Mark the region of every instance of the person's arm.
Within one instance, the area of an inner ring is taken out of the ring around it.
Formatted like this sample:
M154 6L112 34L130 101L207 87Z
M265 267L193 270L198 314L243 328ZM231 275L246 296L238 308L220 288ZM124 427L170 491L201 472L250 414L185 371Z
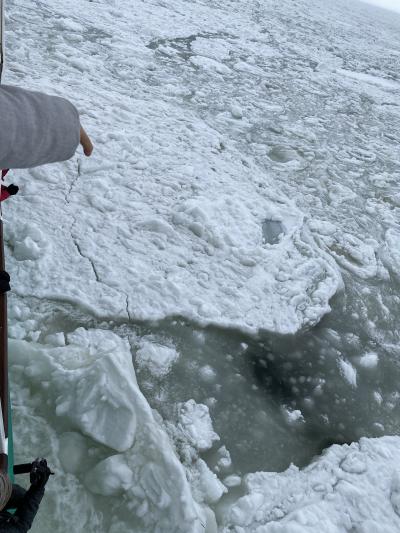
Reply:
M0 89L0 168L29 168L48 163L66 160L73 156L79 143L83 145L85 154L89 156L93 148L88 137L81 126L78 111L69 101L59 97L46 95L41 93L29 91L15 87L2 85Z
M10 499L7 504L5 508L5 510L11 509L15 509L22 501L26 493L26 490L19 485L17 484L13 484L12 489L12 493Z
M8 518L5 525L0 525L0 531L12 533L27 533L32 526L33 521L36 515L45 491L45 486L51 474L50 470L45 459L36 459L32 464L30 475L31 486L26 492L20 487L14 485L12 497L15 494L16 509L15 513Z
M0 520L0 531L3 533L27 533L32 526L33 521L37 513L39 506L44 494L44 487L40 488L34 487L31 486L24 494L20 493L18 499L17 511L13 514L3 511ZM11 508L11 505L6 507Z
M33 521L36 515L45 491L44 487L39 487L31 486L26 492L20 501L16 510L10 523L19 533L26 533L32 526Z

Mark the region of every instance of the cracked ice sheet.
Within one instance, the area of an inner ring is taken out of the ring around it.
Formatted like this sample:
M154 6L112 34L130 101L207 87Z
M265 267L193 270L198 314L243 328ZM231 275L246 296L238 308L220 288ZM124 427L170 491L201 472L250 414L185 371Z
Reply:
M227 513L225 518L223 532L234 531L238 533L338 533L344 531L357 531L361 533L397 531L400 527L400 480L398 472L400 457L398 437L384 437L380 439L361 439L360 443L342 446L334 445L308 467L301 471L295 466L280 474L263 472L247 475L245 482L247 494L236 502Z
M79 328L66 336L68 345L55 347L50 345L14 340L10 343L10 369L13 385L14 430L19 437L19 455L29 457L40 441L42 455L46 456L57 472L43 505L49 506L47 513L44 508L35 521L36 531L74 531L120 533L128 531L171 531L185 533L200 533L213 514L194 502L185 472L159 420L138 388L128 342L107 330ZM107 511L98 498L92 495L107 496ZM60 503L60 494L63 495L61 511L54 511Z
M80 109L83 121L95 138L96 152L91 160L84 162L80 156L63 165L37 169L19 176L24 192L7 208L9 256L8 263L17 293L73 302L101 317L142 320L156 320L175 315L184 316L203 325L213 324L255 332L261 329L291 334L306 326L313 326L329 309L329 300L340 286L340 276L334 262L313 242L301 212L279 192L274 180L253 163L246 161L232 143L212 125L204 121L199 110L183 106L181 99L189 94L177 72L157 86L152 77L160 59L148 45L167 26L174 26L181 35L196 33L200 36L192 54L210 55L204 35L236 32L240 51L253 45L246 40L246 18L239 23L226 11L218 11L217 23L205 18L207 7L193 4L190 16L179 8L185 4L177 1L174 8L141 12L143 5L127 10L123 21L117 18L113 8L96 4L96 9L77 23L63 5L56 3L42 12L49 24L39 25L40 42L53 42L54 49L47 62L39 58L40 46L30 51L32 60L40 64L40 78L30 71L24 55L24 38L13 44L18 69L11 64L8 82L17 82L22 70L25 86L70 94ZM262 227L265 220L281 221L285 234L277 245L263 243ZM200 81L208 86L215 82L222 88L229 69L221 63L221 73L200 67ZM238 110L227 102L221 106L222 115L238 115ZM117 33L110 25L110 16L119 28ZM15 5L30 6L29 2L19 1ZM252 125L244 116L243 127ZM188 62L185 68L193 70L192 62ZM223 52L213 55L223 60ZM19 31L29 22L24 20Z
M305 325L314 325L329 308L328 302L340 283L340 277L333 262L315 246L301 214L293 205L281 198L279 203L258 192L257 187L246 181L244 171L239 193L234 186L235 179L216 163L217 172L200 170L196 192L182 191L171 176L162 185L148 175L141 188L136 182L132 189L115 181L111 200L106 199L110 191L100 179L89 193L73 194L75 220L71 228L63 199L46 204L32 215L30 225L20 224L11 215L12 225L7 239L11 249L9 262L17 292L27 295L73 301L93 310L100 316L124 316L128 297L130 318L152 321L173 315L182 315L203 324L211 323L254 331L261 328L290 334ZM265 219L281 222L285 232L278 244L270 245L263 242L262 224ZM32 209L30 196L25 196L14 204L19 215ZM196 183L196 172L186 168L185 179ZM48 226L41 216L47 219L53 214L58 226ZM26 269L26 261L31 261L32 268ZM109 209L103 210L105 202L110 202Z

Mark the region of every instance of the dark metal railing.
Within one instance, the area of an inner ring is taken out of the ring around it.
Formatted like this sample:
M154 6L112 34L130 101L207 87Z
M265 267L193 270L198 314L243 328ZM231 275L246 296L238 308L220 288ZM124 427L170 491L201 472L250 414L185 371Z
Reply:
M7 472L8 468L8 424L9 410L8 363L8 343L7 320L7 294L3 292L0 296L0 393L2 420L0 423L0 470ZM0 270L5 271L5 266L3 231L3 223L0 219Z
M7 294L4 293L0 295L0 401L1 405L0 428L0 470L4 472L8 472L8 432L9 410L8 367L8 343L7 320ZM4 0L0 0L0 83L4 62ZM3 224L0 218L0 270L4 272L5 266L3 231Z

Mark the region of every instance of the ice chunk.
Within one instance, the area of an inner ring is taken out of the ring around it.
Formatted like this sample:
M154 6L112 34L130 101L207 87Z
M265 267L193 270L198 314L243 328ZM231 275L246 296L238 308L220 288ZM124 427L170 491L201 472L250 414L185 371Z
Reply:
M217 375L216 371L209 365L204 365L206 366L201 367L199 371L200 377L201 380L207 383L211 383L216 380Z
M221 498L223 494L227 492L226 488L213 472L209 469L207 465L202 459L198 459L196 466L196 475L197 479L195 482L200 493L204 499L205 502L209 504L211 503L215 503Z
M50 334L45 337L44 342L53 346L65 346L65 336L63 332L59 332L51 334Z
M350 362L342 358L339 358L338 363L341 372L343 376L349 384L356 388L357 385L357 372L356 370Z
M243 112L240 106L236 105L232 105L230 109L231 113L234 118L239 119L243 118Z
M378 354L374 352L367 352L367 353L360 357L358 363L358 364L364 368L366 368L373 369L377 367L379 360Z
M288 423L292 425L302 423L305 421L301 411L299 410L294 409L283 408L283 411L286 419Z
M303 470L292 466L283 473L257 473L246 476L246 494L232 505L224 520L224 531L243 529L246 533L267 532L299 532L315 533L342 530L346 522L345 530L358 529L362 523L361 532L381 530L394 531L400 524L399 518L392 512L399 513L398 481L395 473L400 456L398 437L383 437L379 439L361 439L360 444L333 446L325 454Z
M89 532L108 531L108 522L110 518L118 531L130 531L133 522L142 531L175 531L179 533L199 533L204 530L200 525L209 523L210 531L214 531L212 518L195 502L182 465L179 461L168 437L138 388L133 367L129 343L110 331L78 329L67 335L67 346L55 347L18 341L10 341L10 363L14 386L24 393L18 399L23 406L16 424L16 433L21 438L19 446L29 455L38 442L57 471L53 486L58 499L68 511L57 516L64 530L70 523L83 525ZM218 483L203 472L204 484L213 499L218 493ZM107 497L107 517L103 518L104 506L98 498L88 498L88 490L93 494ZM37 414L38 408L47 412L50 406L50 414L44 425L42 416ZM30 427L26 427L26 420L35 421ZM123 449L123 453L115 454L112 449ZM123 513L119 512L122 500L125 504ZM64 433L58 437L59 427L64 428ZM54 417L54 405L58 415Z
M132 365L127 351L126 342L109 332L98 330L88 332L81 328L68 336L70 344L61 348L56 348L18 341L14 341L10 346L16 357L24 358L24 353L29 351L33 356L27 361L26 370L39 383L51 375L53 399L57 415L68 417L75 427L97 441L118 451L124 451L131 447L134 441L136 432L136 413L130 397L134 395L135 387L135 378Z
M140 368L146 368L153 376L160 377L166 376L169 372L172 366L177 360L179 358L179 354L176 349L171 347L162 345L147 337L141 339L139 350L137 350L135 360Z
M124 457L120 455L114 455L102 461L86 474L85 483L88 489L93 493L105 496L118 495L131 486L133 479L133 473L128 466Z
M212 423L209 412L209 408L205 405L201 404L197 404L194 400L190 400L183 404L180 404L178 418L178 426L183 434L194 447L200 451L205 451L211 448L214 442L219 440L219 436L213 431Z
M231 476L227 476L223 481L225 486L226 486L229 488L240 486L242 481L240 477L236 475L229 475Z

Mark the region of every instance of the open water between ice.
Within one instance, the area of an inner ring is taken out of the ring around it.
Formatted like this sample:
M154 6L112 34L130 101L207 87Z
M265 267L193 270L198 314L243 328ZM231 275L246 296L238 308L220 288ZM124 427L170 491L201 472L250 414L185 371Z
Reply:
M363 436L380 436L384 434L400 434L399 397L398 387L400 372L398 358L400 349L393 334L398 302L392 283L382 284L389 290L386 298L387 314L382 317L381 308L374 307L374 296L383 286L350 285L350 280L344 292L337 295L332 303L332 311L316 327L293 336L261 335L259 339L252 339L234 331L223 331L212 328L198 330L191 325L178 321L165 323L148 331L154 341L171 342L179 349L180 357L166 377L154 380L148 372L138 370L140 386L151 404L167 419L174 419L174 405L192 398L209 406L215 430L221 437L220 445L225 445L233 459L232 471L241 474L254 471L282 471L292 463L302 467L332 443L352 442Z
M396 280L357 284L349 275L345 280L345 289L336 295L331 303L332 311L315 327L293 336L273 335L266 333L251 337L237 331L211 327L202 328L178 318L151 324L133 324L100 322L67 305L42 302L39 307L42 319L42 339L55 331L68 332L80 327L108 329L130 340L133 360L140 387L152 407L158 411L167 422L177 423L177 406L191 399L208 406L215 431L221 438L206 455L207 461L221 478L231 474L241 475L255 471L283 471L292 463L302 467L332 443L352 442L363 436L377 436L400 433L400 393L397 386L400 380L399 346L396 340L396 319L399 300ZM149 372L149 367L138 364L137 356L143 341L162 347L171 347L179 355L167 373ZM230 452L232 463L218 466L218 455L222 445Z

